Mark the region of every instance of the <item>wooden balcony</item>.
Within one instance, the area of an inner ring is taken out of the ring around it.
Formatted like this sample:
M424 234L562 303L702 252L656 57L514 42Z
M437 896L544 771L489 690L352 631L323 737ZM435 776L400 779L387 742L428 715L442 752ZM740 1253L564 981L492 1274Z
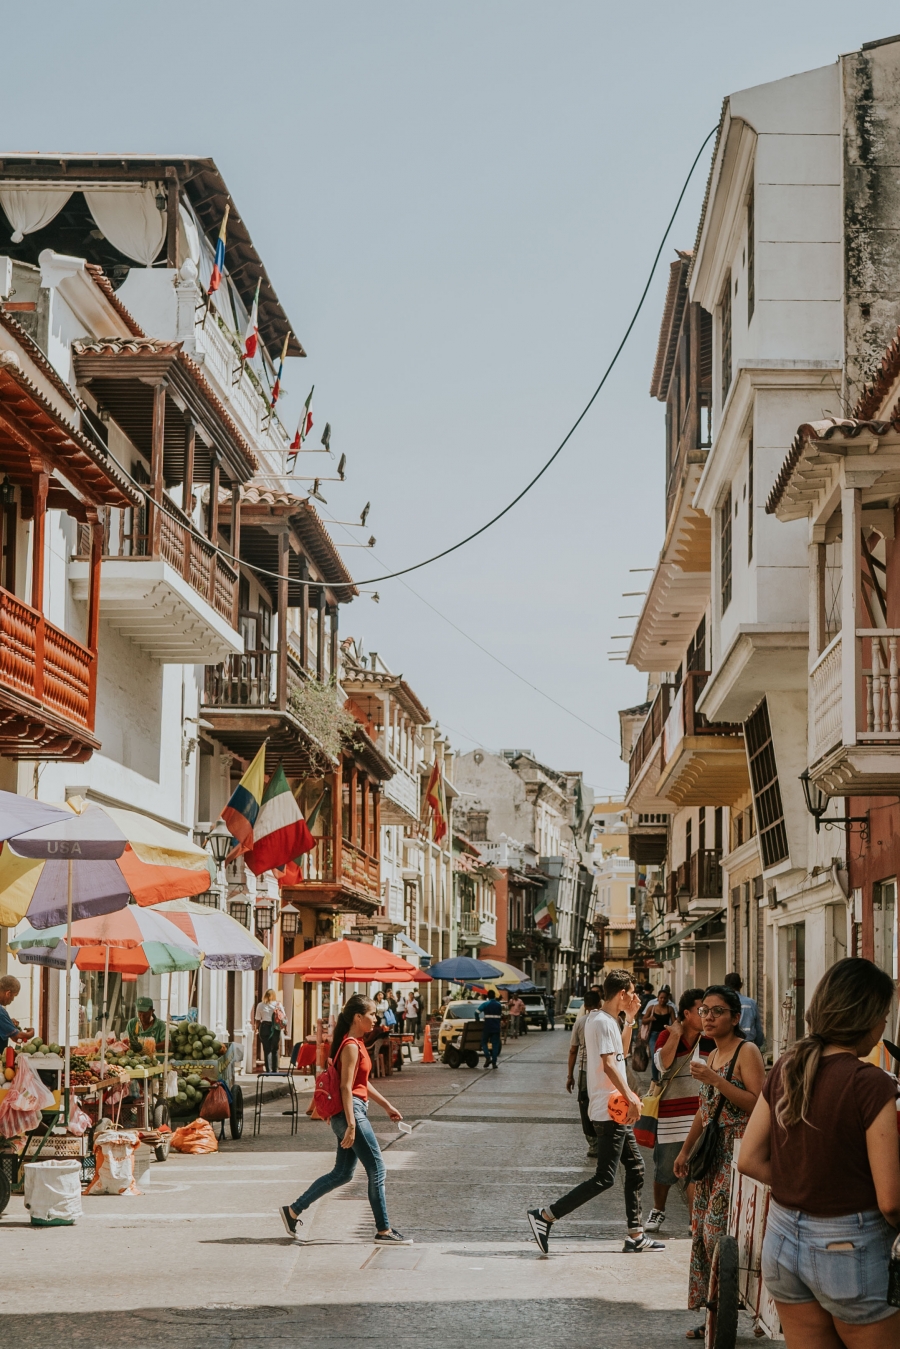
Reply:
M284 651L261 649L231 653L222 663L206 666L202 702L202 716L210 725L215 736L233 753L245 760L251 759L267 739L266 770L272 772L281 760L288 777L307 777L317 764L321 767L329 762L314 739L290 708L291 692L307 677L288 646Z
M96 668L96 656L79 642L53 625L37 610L0 587L0 754L10 758L47 759L82 762L100 745L93 733Z
M809 774L813 782L829 795L874 795L895 794L900 776L900 629L857 628L853 644L845 644L840 631L815 662L810 672Z
M194 664L217 660L240 649L241 639L232 626L238 571L209 542L192 529L190 520L166 497L160 509L106 509L100 513L103 530L100 613L116 629L157 660L167 663ZM89 534L86 528L79 529L78 552L68 566L75 598L86 599L89 581Z
M677 691L664 727L662 745L662 767L656 794L679 807L694 805L722 806L731 804L749 788L749 781L742 724L710 723L696 709L697 700L709 676L709 671L689 671Z

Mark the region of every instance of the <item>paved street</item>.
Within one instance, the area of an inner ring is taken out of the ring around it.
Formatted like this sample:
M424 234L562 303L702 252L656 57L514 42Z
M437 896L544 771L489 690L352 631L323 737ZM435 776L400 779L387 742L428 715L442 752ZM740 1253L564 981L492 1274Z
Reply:
M508 1043L497 1073L416 1064L382 1084L415 1127L405 1138L379 1114L375 1127L386 1150L391 1222L416 1241L412 1248L374 1249L364 1179L358 1179L310 1213L301 1246L285 1238L276 1210L332 1163L328 1126L302 1119L297 1138L291 1138L280 1100L267 1104L261 1137L243 1139L208 1157L176 1156L151 1169L142 1197L88 1197L83 1221L74 1229L31 1230L19 1197L0 1223L2 1335L21 1349L57 1349L62 1342L100 1349L153 1349L176 1342L188 1349L255 1349L270 1341L286 1346L337 1342L378 1346L518 1342L537 1335L542 1345L569 1349L635 1346L675 1349L694 1318L683 1310L689 1246L685 1208L674 1195L666 1254L634 1258L621 1255L624 1221L621 1188L560 1224L549 1259L541 1259L527 1234L525 1207L552 1199L588 1174L575 1103L563 1090L567 1036L560 1030Z

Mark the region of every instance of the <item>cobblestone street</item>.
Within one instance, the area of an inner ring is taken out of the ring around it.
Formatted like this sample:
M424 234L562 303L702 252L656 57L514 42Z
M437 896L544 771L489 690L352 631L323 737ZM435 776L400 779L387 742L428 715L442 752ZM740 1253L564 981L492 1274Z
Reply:
M20 1198L14 1200L0 1224L4 1271L1 1296L3 1340L24 1349L57 1349L62 1342L99 1349L152 1349L175 1342L187 1349L260 1349L269 1342L287 1346L337 1342L378 1346L521 1343L526 1336L550 1347L675 1349L697 1317L684 1310L689 1246L686 1209L673 1193L665 1254L637 1257L620 1253L625 1227L621 1187L560 1223L548 1259L541 1259L527 1232L525 1209L551 1200L589 1174L575 1102L564 1090L567 1036L560 1030L508 1042L497 1073L415 1063L381 1084L415 1128L405 1137L372 1109L388 1168L388 1199L392 1223L416 1242L409 1248L375 1249L362 1169L351 1184L310 1212L302 1245L285 1238L276 1209L329 1167L333 1156L326 1126L302 1119L293 1139L279 1099L267 1104L259 1138L246 1137L209 1157L172 1155L165 1165L152 1165L142 1198L87 1197L84 1218L75 1229L31 1230ZM85 1298L85 1268L97 1272Z

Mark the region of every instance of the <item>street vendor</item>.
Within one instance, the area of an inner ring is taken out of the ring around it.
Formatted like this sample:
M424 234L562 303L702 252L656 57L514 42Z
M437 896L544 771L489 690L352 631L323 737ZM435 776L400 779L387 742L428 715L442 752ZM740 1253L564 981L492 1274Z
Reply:
M157 1018L152 997L139 997L136 1003L137 1015L126 1023L125 1034L135 1052L142 1052L144 1039L153 1038L158 1046L164 1045L166 1032L165 1022Z
M19 982L13 975L5 975L0 978L0 1049L6 1049L9 1040L25 1041L31 1038L33 1034L33 1029L23 1030L17 1021L10 1016L6 1009L19 993L21 987Z

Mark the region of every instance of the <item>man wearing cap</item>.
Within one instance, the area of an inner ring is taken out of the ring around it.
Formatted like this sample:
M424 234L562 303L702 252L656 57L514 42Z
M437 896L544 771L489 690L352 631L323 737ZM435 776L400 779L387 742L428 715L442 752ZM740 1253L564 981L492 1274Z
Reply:
M163 1045L165 1041L166 1026L164 1022L157 1018L154 1008L153 999L149 997L139 997L136 1003L137 1015L126 1023L125 1033L134 1051L142 1052L144 1039L153 1038L157 1045Z

